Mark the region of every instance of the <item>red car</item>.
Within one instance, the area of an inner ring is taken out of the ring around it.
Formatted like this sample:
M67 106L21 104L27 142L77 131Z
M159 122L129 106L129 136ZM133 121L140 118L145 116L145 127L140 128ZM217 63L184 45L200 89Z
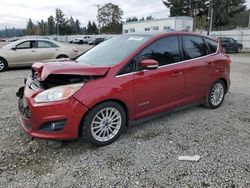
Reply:
M30 136L36 138L61 140L74 139L80 136L86 136L89 142L96 145L105 145L111 143L117 139L125 128L131 123L164 112L192 104L202 104L213 109L221 105L230 85L230 58L224 54L222 49L217 42L205 36L192 33L178 32L168 32L163 33L151 33L122 35L114 37L89 50L74 60L60 60L56 62L36 63L32 65L32 74L25 81L25 87L20 88L18 92L21 128Z

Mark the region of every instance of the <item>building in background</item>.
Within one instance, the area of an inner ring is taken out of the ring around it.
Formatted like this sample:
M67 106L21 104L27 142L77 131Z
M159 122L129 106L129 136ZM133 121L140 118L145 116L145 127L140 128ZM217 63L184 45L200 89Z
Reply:
M173 17L158 19L148 20L142 21L128 22L123 24L123 33L143 32L144 31L153 31L158 30L160 31L167 30L171 29L179 31L193 31L193 19L192 17L184 16L176 16L178 17Z

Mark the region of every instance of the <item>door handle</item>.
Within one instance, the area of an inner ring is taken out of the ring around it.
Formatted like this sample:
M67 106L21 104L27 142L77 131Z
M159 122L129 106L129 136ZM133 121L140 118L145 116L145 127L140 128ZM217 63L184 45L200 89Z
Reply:
M31 52L37 52L35 50L31 50Z
M172 77L177 77L182 75L182 72L174 72L172 75Z

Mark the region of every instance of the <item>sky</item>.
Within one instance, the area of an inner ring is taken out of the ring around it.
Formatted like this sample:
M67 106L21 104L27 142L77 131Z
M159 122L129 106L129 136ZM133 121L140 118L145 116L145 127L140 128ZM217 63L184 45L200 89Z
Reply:
M25 28L28 20L30 17L34 23L41 20L41 19L46 20L51 15L55 16L55 8L61 8L67 18L71 16L80 20L82 26L86 26L89 19L90 21L96 21L97 8L96 5L98 4L103 5L110 2L119 5L124 12L123 20L127 19L126 18L135 16L139 18L143 16L151 15L155 18L163 18L169 16L169 10L163 5L162 0L127 0L123 1L119 0L88 0L90 1L82 0L21 0L0 0L0 5L1 9L0 14L0 28L10 27ZM247 5L250 9L250 0L247 0Z
M119 0L88 0L90 1L82 0L21 0L0 0L0 5L1 9L0 14L0 28L9 27L25 28L28 20L30 17L34 23L41 20L41 19L46 20L51 15L55 16L55 9L60 8L64 13L67 18L71 16L75 19L79 19L83 27L88 24L88 20L96 21L97 8L96 5L98 4L103 5L110 2L119 5L124 12L123 19L134 16L139 17L150 15L156 18L169 17L169 10L163 5L162 0L127 0L123 1Z

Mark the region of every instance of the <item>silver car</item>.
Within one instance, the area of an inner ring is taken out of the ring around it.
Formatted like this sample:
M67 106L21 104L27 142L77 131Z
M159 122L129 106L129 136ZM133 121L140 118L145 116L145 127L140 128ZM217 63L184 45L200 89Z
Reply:
M66 58L73 58L79 55L78 50L74 46L67 44L61 43L56 41L45 39L22 39L17 41L16 41L9 44L0 48L0 72L5 70L9 67L16 67L31 66L34 62L39 61L51 59Z

